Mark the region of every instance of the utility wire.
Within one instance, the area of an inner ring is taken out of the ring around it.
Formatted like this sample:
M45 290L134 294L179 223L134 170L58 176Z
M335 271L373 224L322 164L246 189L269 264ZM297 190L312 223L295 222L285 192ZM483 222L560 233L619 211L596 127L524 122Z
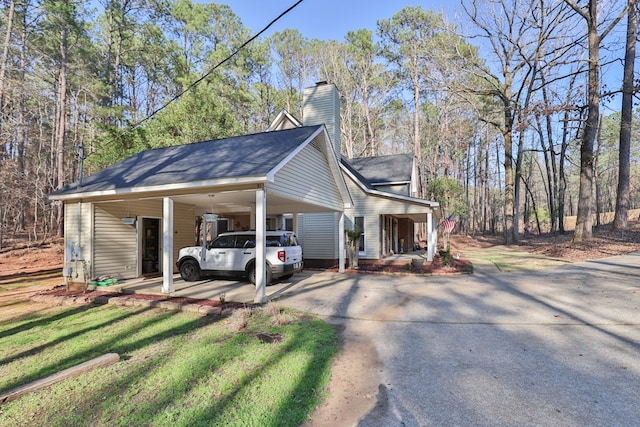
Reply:
M103 147L112 143L124 135L148 121L161 111L177 100L204 80L214 71L237 55L244 48L265 32L274 24L305 0L298 0L297 2L284 11L269 23L261 30L242 44L224 59L219 62L199 78L188 86L183 91L176 95L146 117L131 125L126 129L122 131L115 137L103 145ZM85 158L90 156L94 153L90 153Z

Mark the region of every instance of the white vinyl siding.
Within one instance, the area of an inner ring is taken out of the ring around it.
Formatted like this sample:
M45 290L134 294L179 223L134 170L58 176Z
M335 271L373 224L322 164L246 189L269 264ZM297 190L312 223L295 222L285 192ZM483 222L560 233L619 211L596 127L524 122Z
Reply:
M175 264L178 258L178 254L180 249L187 246L192 246L196 243L195 228L195 217L194 208L190 205L179 203L174 203L174 224L173 247L173 264L174 272L177 272L177 267Z
M96 204L94 218L95 229L94 238L94 276L109 274L124 279L137 277L141 271L138 235L137 230L143 217L160 219L162 224L162 199L154 199L150 200ZM177 260L179 248L193 245L195 240L195 220L193 210L189 205L174 203L174 242L173 259ZM126 216L138 218L136 225L123 225L120 219ZM162 233L160 233L160 244L162 244Z
M298 235L303 251L304 258L315 259L338 259L338 233L337 229L338 219L338 214L334 213L305 213L298 216Z
M340 96L334 84L322 84L304 89L303 98L303 125L308 126L319 125L324 124L334 149L335 153L339 156L341 151L341 142L340 103Z
M403 184L381 185L376 185L374 189L382 191L405 196L410 196L412 195L410 191L410 186L407 182L407 184Z
M267 192L321 207L327 210L342 210L343 201L330 169L326 158L314 144L309 144L280 170L276 174L274 183L269 183L266 187Z
M70 203L64 205L65 211L64 231L65 239L64 257L66 276L72 282L83 282L90 279L92 263L91 260L93 238L92 237L92 217L93 207L91 203ZM85 278L85 270L88 277Z
M391 215L424 214L426 219L426 207L384 197L371 195L366 193L354 182L347 175L346 183L349 190L354 204L353 208L345 210L345 214L351 218L358 216L364 216L366 229L365 249L365 253L359 256L364 259L376 259L380 258L382 253L381 240L381 230L382 226L380 222L382 215Z
M136 230L137 224L131 225L126 225L121 222L121 218L129 215L124 211L115 209L114 204L102 204L95 207L95 217L94 221L95 229L94 276L109 275L124 279L137 277L137 235Z

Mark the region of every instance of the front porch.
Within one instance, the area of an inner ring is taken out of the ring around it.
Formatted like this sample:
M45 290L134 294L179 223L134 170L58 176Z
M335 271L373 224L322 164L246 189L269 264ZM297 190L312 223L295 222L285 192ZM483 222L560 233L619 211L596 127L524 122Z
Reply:
M369 267L375 270L382 266L397 266L404 267L408 265L413 267L431 262L433 262L428 260L428 251L422 249L418 250L413 250L403 253L393 253L381 259L359 259L358 261L359 269L365 270Z

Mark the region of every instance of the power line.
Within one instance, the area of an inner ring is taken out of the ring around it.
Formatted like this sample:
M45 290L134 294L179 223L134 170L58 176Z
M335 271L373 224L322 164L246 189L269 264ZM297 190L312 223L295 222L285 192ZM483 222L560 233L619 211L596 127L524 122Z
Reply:
M305 0L299 0L266 25L264 28L247 40L224 59L220 61L194 82L189 85L181 92L173 97L151 113L146 117L131 125L127 129L120 131L118 135L103 145L103 147L112 143L126 134L148 121L161 111L177 100L204 80L214 71L229 61L248 45L265 32L274 24ZM86 157L90 156L94 153L89 153Z

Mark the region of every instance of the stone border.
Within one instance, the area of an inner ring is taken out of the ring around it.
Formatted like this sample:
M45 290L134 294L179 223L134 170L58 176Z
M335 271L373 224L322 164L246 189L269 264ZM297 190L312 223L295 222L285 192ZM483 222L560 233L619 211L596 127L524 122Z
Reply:
M49 295L40 293L30 297L30 301L62 306L81 305L105 305L109 304L121 306L134 306L165 309L165 310L182 311L191 312L207 316L211 315L220 316L226 316L231 314L237 307L230 306L226 308L194 303L194 302L181 303L168 300L158 300L139 298L130 295L110 296L103 295L93 296L67 295L69 296ZM141 294L131 294L134 295L143 295Z

